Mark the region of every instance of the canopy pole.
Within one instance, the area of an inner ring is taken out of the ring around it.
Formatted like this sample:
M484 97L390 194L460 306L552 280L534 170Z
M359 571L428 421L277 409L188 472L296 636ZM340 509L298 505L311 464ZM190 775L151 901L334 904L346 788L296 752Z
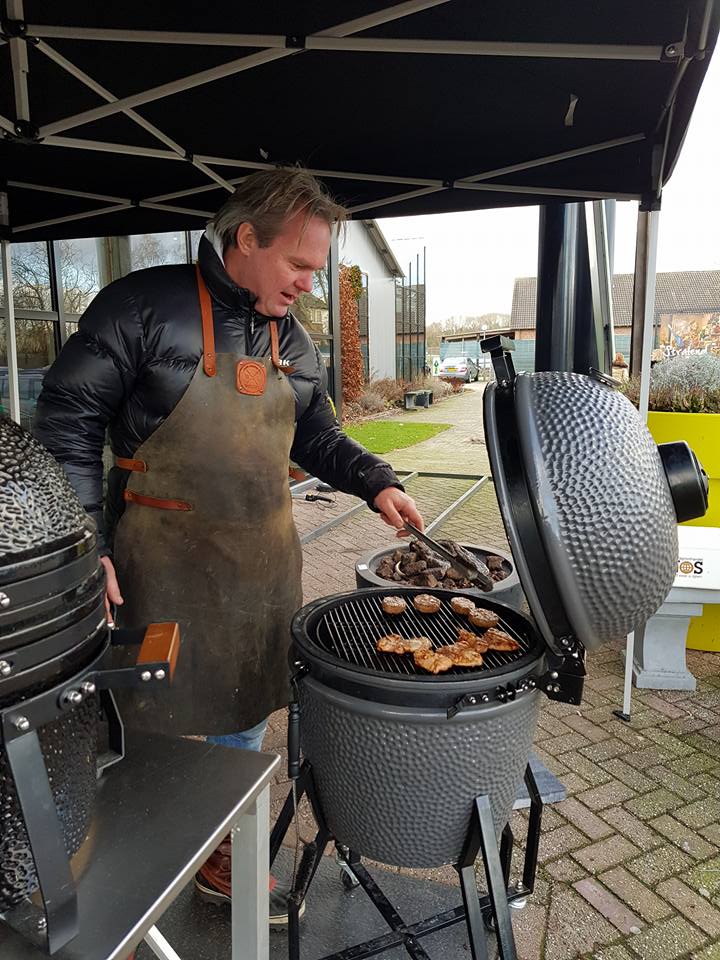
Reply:
M328 269L328 301L330 325L332 338L331 357L331 366L333 382L333 400L338 423L342 423L342 410L343 402L342 389L340 292L339 283L339 244L338 229L337 225L332 229L331 243L327 261Z
M630 375L640 377L640 390L639 413L646 422L648 414L651 359L654 344L656 269L660 205L660 200L654 197L640 204L638 216L634 281L632 342L630 362ZM617 717L627 722L631 719L632 678L634 662L635 633L644 632L645 624L640 624L627 636L623 706L622 710L612 711Z
M19 378L13 288L12 279L11 246L10 241L3 239L1 243L2 275L3 279L6 344L8 364L8 384L10 416L19 425L21 421L20 412Z

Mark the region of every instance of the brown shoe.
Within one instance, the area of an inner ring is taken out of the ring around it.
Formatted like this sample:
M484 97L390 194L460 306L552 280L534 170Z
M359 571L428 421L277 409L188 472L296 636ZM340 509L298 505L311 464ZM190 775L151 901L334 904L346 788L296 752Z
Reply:
M207 902L220 905L231 904L231 839L228 835L195 876L195 887L201 898ZM288 915L287 896L291 890L280 887L274 877L270 876L269 921L270 925L284 925L288 923ZM300 905L299 916L305 914L305 902Z

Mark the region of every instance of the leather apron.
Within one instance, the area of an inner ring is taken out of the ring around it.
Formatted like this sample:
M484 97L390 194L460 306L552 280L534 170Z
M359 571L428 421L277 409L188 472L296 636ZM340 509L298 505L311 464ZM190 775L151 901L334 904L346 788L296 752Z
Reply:
M168 620L180 623L181 646L172 687L118 691L122 716L128 726L171 735L221 735L250 728L289 701L289 621L302 602L301 581L302 552L294 523L288 479L289 454L294 435L295 397L279 360L277 326L271 321L272 357L245 357L215 353L211 299L198 268L197 274L203 333L203 356L183 397L160 427L139 447L133 460L117 459L118 466L132 470L125 494L126 508L115 533L114 560L124 604L117 609L117 624L133 628ZM118 657L126 663L130 653L123 651Z

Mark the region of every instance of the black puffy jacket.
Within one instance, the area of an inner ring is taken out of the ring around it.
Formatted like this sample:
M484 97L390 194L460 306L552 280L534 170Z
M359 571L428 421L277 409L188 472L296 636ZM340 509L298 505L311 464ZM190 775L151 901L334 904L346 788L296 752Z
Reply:
M202 334L195 268L190 265L160 266L135 272L101 289L80 320L78 332L70 337L46 376L37 406L34 433L63 466L85 509L93 516L105 540L103 551L108 553L113 530L125 504L121 496L129 473L114 466L108 474L108 489L103 520L103 447L107 428L114 455L130 458L170 414L186 390L202 355ZM278 321L281 359L295 370L288 378L296 396L296 433L290 457L304 469L337 488L371 502L383 488L400 485L390 466L341 432L327 395L325 366L317 348L299 322L289 314ZM269 319L255 312L251 293L232 282L209 240L201 238L198 261L213 302L216 351L263 357L270 354Z

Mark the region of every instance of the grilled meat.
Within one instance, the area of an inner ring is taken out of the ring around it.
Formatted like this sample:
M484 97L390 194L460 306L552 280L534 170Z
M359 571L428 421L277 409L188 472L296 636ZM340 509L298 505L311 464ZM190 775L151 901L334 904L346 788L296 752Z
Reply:
M462 645L475 650L479 653L483 653L487 651L489 645L483 634L482 636L463 628L459 628L457 645Z
M406 638L396 634L390 634L380 638L376 644L376 648L379 652L395 654L401 655L426 650L430 650L432 646L430 639L426 637L420 637Z
M476 610L469 612L468 619L472 625L481 629L488 629L494 627L498 624L500 617L495 613L486 609L476 607Z
M407 603L402 597L394 596L387 596L382 599L381 605L384 612L389 615L399 615L405 612L407 608Z
M467 667L480 667L483 663L483 655L477 647L471 646L464 643L458 643L440 648L434 651L437 655L446 657L451 660L454 666Z
M413 654L415 665L428 672L436 674L450 670L453 665L453 661L447 656L431 649L421 649Z
M520 643L504 631L495 628L491 628L486 631L483 638L489 643L489 649L501 652L514 652L520 649Z
M450 605L454 612L461 616L468 616L476 608L474 603L469 597L453 597L450 601Z
M442 604L440 599L434 596L427 594L419 594L413 598L413 604L418 611L425 614L436 613L440 610Z

